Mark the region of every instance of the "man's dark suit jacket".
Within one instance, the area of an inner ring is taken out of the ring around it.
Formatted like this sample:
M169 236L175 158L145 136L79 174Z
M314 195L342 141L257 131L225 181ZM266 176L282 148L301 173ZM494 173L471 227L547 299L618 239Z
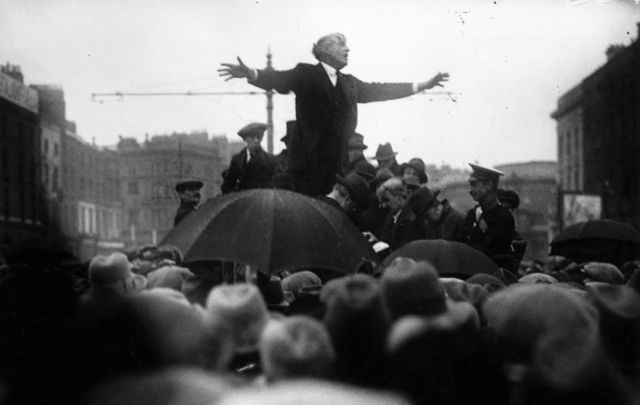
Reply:
M296 190L314 196L328 193L335 181L335 174L344 174L348 163L348 141L357 126L357 103L362 103L402 98L413 94L412 83L366 83L349 74L341 74L335 88L322 65L298 64L295 68L285 71L259 70L257 80L248 82L260 88L286 94L292 91L296 94L296 112L297 128L290 141L288 155L288 169L294 176L301 174L308 178L308 190Z
M222 193L225 194L230 192L256 188L272 188L272 178L276 171L277 164L275 157L262 150L252 155L250 161L246 164L247 150L245 147L242 151L232 157L229 168L221 186Z

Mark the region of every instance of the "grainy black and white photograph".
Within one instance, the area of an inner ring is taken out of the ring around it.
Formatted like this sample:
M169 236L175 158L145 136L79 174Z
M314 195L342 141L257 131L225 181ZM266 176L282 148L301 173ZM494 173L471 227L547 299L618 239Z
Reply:
M640 399L640 0L0 0L0 405L470 405L637 405Z

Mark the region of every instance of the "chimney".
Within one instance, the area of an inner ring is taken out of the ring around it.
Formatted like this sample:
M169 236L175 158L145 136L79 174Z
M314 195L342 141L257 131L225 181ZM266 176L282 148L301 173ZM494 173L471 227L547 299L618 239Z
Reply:
M613 44L615 45L611 45L607 48L605 53L607 57L607 61L608 61L612 60L615 56L625 49L625 46L621 44Z
M24 84L24 79L20 66L17 65L13 65L7 62L4 66L1 66L1 71L22 84Z

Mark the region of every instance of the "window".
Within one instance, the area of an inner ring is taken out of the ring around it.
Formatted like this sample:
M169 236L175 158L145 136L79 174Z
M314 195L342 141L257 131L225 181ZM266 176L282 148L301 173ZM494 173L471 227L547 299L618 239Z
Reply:
M58 144L56 143L54 143L53 148L53 152L54 156L58 157L59 151Z
M138 183L137 181L130 181L128 184L128 190L130 195L137 195L139 194Z

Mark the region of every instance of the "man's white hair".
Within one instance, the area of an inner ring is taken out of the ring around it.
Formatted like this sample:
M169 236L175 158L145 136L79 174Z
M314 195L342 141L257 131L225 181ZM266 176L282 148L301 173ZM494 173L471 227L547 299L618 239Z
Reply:
M328 52L329 47L335 43L339 41L346 42L346 38L343 33L335 32L322 37L313 45L312 52L315 58L320 61L324 60L324 57Z

